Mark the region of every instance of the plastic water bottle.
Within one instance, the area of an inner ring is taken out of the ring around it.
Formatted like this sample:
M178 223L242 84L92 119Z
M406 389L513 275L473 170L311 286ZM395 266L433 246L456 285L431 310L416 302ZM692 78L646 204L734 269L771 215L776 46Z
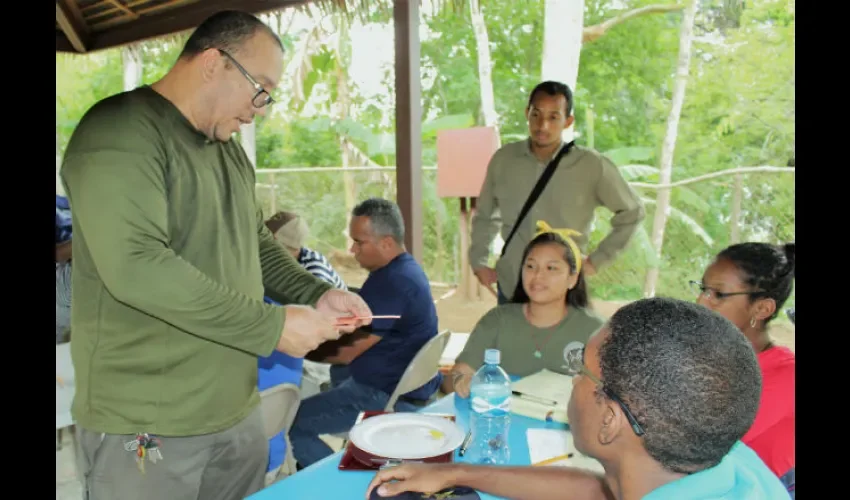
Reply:
M471 408L470 414L471 444L469 448L469 461L482 464L507 464L510 456L508 437L510 422L510 404L512 393L510 378L500 366L500 351L496 349L486 349L484 359L484 364L473 376L470 386Z

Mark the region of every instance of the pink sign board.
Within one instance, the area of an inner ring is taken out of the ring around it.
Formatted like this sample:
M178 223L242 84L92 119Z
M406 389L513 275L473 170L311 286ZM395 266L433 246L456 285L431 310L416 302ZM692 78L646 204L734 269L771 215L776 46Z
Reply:
M499 147L499 138L494 127L474 127L464 129L442 130L437 132L437 189L439 197L478 197L485 177L488 164L492 156Z

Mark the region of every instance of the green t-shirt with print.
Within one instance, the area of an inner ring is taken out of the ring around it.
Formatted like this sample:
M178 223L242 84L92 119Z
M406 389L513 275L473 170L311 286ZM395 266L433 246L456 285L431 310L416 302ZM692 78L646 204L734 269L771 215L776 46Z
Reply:
M476 370L483 364L485 350L491 348L499 349L501 353L501 366L509 375L524 377L545 369L567 375L563 352L566 345L573 341L585 343L604 323L603 319L589 309L570 307L566 316L556 325L546 328L539 328L529 323L523 312L523 304L508 303L496 307L485 314L475 326L462 352L456 359L456 363L464 363Z

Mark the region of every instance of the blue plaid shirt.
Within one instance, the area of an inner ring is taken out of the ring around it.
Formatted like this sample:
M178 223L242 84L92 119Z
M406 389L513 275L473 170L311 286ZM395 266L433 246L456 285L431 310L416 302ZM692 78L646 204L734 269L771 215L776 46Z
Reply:
M57 343L63 340L66 331L70 326L71 288L71 262L63 263L56 262L56 337ZM68 199L57 194L56 199L55 242L57 244L71 240L72 234L71 212Z
M58 244L70 240L72 236L72 226L70 205L68 199L62 196L57 194L56 199L55 237L55 243Z

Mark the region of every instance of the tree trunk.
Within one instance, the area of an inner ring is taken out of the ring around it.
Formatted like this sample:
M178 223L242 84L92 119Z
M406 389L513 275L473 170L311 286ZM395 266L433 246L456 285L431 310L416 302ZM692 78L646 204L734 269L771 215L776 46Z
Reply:
M492 75L492 63L487 29L484 18L480 10L479 0L469 0L470 10L477 51L481 106L485 126L495 127L498 135L498 115L496 111Z
M348 65L350 64L350 56L349 49L351 41L348 29L344 22L336 19L334 23L337 29L337 40L334 48L336 62L334 69L337 86L336 107L335 118L339 121L345 120L350 115L351 99L349 85ZM346 169L357 163L357 157L349 138L341 131L337 137L339 142L343 169L344 192L346 211L346 228L348 223L358 195L354 173ZM346 232L346 248L350 247L353 242Z
M125 91L135 90L142 82L143 68L141 54L138 45L129 45L122 48L123 72L123 87Z
M544 35L542 65L542 80L556 80L565 83L575 92L576 88L583 34L584 0L545 0L544 15ZM564 131L563 137L566 142L574 138L574 125Z
M645 6L627 11L596 25L586 27L583 29L582 38L583 43L593 42L605 34L610 29L633 18L639 17L650 14L656 14L667 13L682 10L683 6L676 4L668 5L653 5Z
M336 118L341 121L347 118L349 114L350 100L348 81L347 68L343 67L341 62L338 62L335 69L337 84L337 101L336 105L337 109ZM357 196L357 190L355 182L354 175L351 171L345 170L343 172L345 197L346 213L350 214L354 207ZM355 163L355 158L349 146L349 140L344 134L340 133L338 137L343 168L346 169Z
M678 125L684 101L689 70L694 21L697 7L697 0L689 0L682 19L681 26L679 55L671 102L671 109L668 117L665 136L661 152L659 184L664 185L670 183L672 178L672 170ZM652 245L660 263L662 255L664 232L670 208L670 188L662 188L658 190L651 239ZM653 265L648 269L644 286L644 296L649 297L655 296L657 283L659 275L659 265Z

